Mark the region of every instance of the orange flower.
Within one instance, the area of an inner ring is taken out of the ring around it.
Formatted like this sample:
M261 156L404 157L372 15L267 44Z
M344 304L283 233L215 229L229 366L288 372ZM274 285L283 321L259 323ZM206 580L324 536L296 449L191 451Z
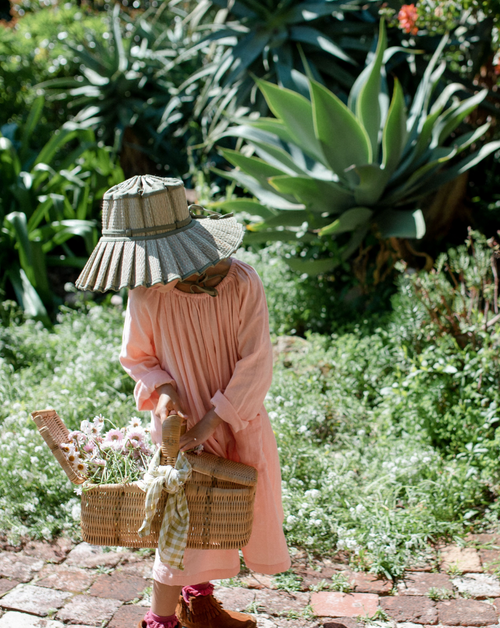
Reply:
M418 13L414 3L409 5L403 5L400 10L398 14L398 18L400 26L407 33L414 35L418 34L418 28L416 24Z

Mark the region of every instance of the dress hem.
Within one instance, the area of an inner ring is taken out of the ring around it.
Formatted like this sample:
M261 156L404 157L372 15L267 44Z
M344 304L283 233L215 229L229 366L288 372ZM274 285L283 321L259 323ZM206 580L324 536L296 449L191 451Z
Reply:
M157 577L157 570L153 568L153 579L162 584L170 586L183 586L194 585L215 580L227 579L234 577L239 573L240 569L239 565L232 569L220 569L205 571L198 574L184 575L185 574L172 576L164 579Z

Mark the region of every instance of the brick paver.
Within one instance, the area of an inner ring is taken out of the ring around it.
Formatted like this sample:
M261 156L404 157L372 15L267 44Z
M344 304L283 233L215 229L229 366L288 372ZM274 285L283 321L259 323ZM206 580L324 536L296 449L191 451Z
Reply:
M428 597L418 596L397 596L393 597L385 597L380 600L380 606L389 616L389 617L397 622L409 622L417 624L430 625L434 625L438 623L438 612L434 603Z
M447 546L437 551L431 563L414 566L397 582L349 569L347 555L339 555L336 562L327 558L312 562L304 551L296 553L293 559L293 571L300 577L296 584L300 591L286 591L278 588L281 581L267 575L245 572L233 582L239 586L217 586L216 594L226 608L255 613L258 628L363 628L360 617L373 617L380 608L390 617L392 628L434 628L483 627L500 628L500 582L494 575L495 569L487 566L500 556L500 536L483 534L467 536L466 547ZM3 545L0 554L0 628L102 628L135 628L148 609L154 557L143 552L107 550L82 543L74 546L65 538L49 543L35 541L14 547ZM453 598L436 602L428 597L429 589L448 591ZM340 573L349 584L352 592L345 593L334 591Z
M20 585L6 594L0 601L0 606L4 609L15 610L43 617L47 616L50 612L63 606L71 594L67 593L39 587L27 584L28 585Z
M377 611L379 599L377 595L371 594L357 593L349 594L337 592L318 592L311 595L311 604L314 614L320 617L356 617L360 616L369 617L373 616Z
M438 603L438 609L440 622L444 625L451 626L490 626L497 623L498 615L494 606L488 603L475 600L461 599L442 601Z

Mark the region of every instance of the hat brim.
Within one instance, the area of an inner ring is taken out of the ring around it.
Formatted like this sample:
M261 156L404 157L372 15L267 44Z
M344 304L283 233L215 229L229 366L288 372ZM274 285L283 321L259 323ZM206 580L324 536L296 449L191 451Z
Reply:
M244 229L233 217L216 219L195 219L187 228L156 238L125 238L119 239L101 238L75 284L79 290L100 292L117 291L123 288L150 287L157 284L167 284L177 279L183 280L194 274L200 274L210 267L227 258L238 249L243 239Z

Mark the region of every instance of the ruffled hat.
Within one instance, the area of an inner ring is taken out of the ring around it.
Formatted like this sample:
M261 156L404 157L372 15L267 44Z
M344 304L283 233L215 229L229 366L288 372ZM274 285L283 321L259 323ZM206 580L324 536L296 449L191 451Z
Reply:
M169 283L176 279L183 280L194 274L201 274L209 267L230 256L241 245L244 229L231 215L225 216L215 214L205 217L192 215L187 203L183 182L179 179L163 178L151 175L133 177L109 189L103 197L102 236L75 284L78 289L100 292Z

